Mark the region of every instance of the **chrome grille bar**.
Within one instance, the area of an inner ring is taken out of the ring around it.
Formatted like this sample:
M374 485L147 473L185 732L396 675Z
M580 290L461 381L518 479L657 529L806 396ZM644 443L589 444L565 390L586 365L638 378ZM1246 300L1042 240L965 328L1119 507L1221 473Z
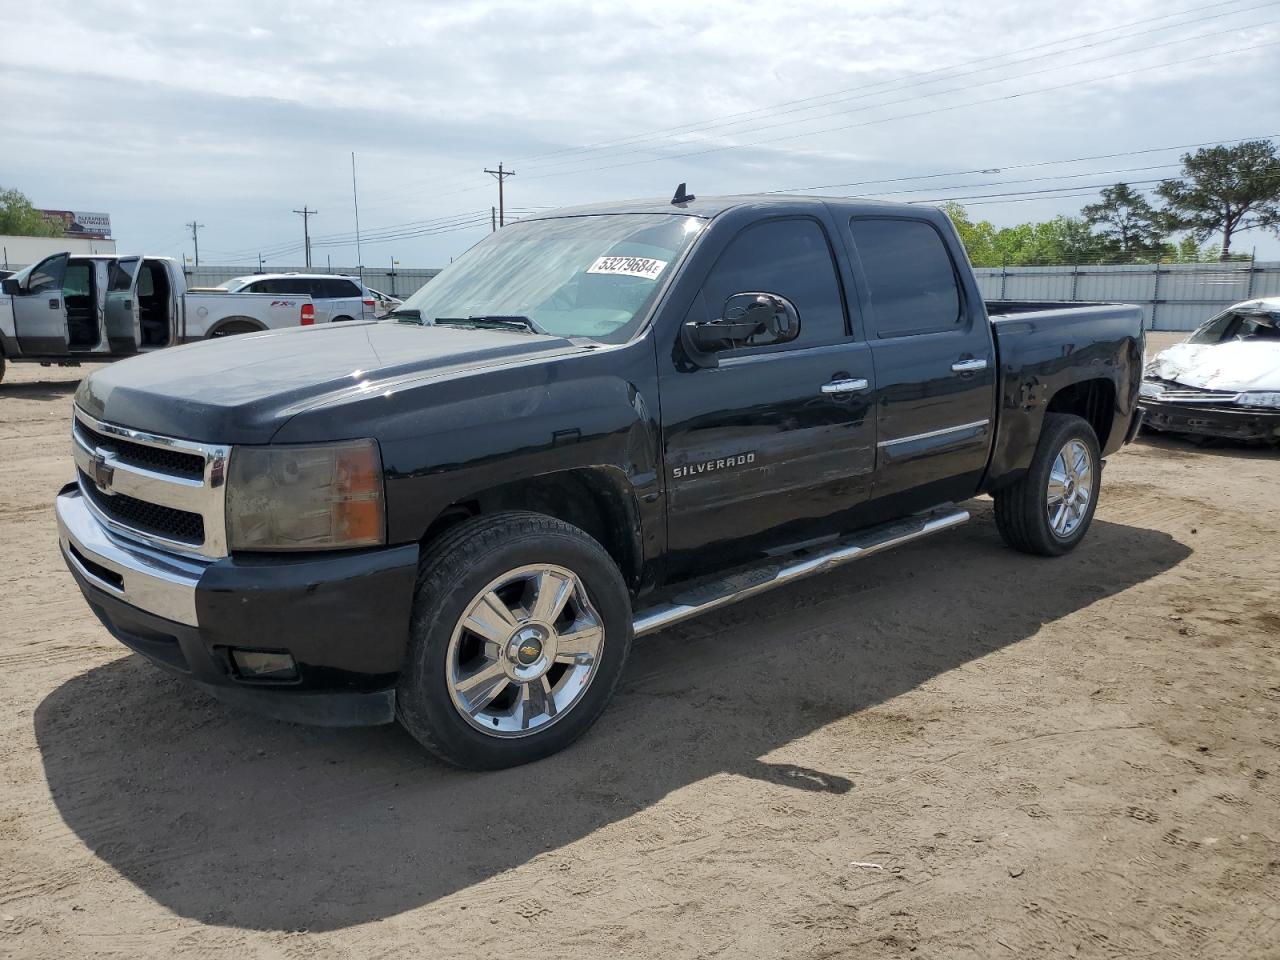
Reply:
M152 547L201 558L219 558L227 555L225 512L225 480L230 447L156 435L97 420L76 406L73 410L72 451L85 504L108 530ZM110 512L110 497L120 495L164 508L198 515L203 522L204 538L198 543L138 528ZM199 459L203 466L198 480L187 471L168 472L159 465L144 467L143 463L163 464L166 458L148 455L148 451L161 451Z

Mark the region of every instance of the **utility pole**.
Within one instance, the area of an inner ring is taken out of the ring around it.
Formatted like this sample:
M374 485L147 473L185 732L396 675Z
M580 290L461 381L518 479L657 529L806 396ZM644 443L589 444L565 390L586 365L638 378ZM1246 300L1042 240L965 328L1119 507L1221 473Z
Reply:
M391 268L388 274L390 281L390 295L397 298L395 277L397 276L396 267L400 262L393 257L391 259Z
M496 232L497 226L497 216L496 207L491 206L491 232Z
M199 267L198 236L198 229L204 226L194 220L184 225L191 229L194 248L194 266Z
M293 209L293 212L302 216L304 221L305 266L309 269L311 266L311 246L309 236L309 217L318 214L318 210L309 210L305 204L302 210Z
M494 176L498 183L498 226L504 226L504 182L507 177L515 175L515 170L504 170L502 163L500 161L497 171L485 168L484 172Z
M353 151L351 155L352 167L353 201L355 224L357 257L358 271L359 276L363 281L363 266L361 250L361 241L358 208L358 197L356 177L356 159Z

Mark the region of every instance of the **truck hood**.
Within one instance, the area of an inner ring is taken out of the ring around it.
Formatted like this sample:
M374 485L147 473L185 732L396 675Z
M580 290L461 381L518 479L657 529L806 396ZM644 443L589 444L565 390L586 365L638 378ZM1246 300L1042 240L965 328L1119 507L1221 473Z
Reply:
M1181 343L1162 351L1146 368L1145 376L1203 389L1238 392L1250 390L1267 391L1280 390L1280 341L1258 340L1232 340L1213 344Z
M94 418L143 431L198 441L222 443L265 443L296 413L374 393L385 393L427 380L471 375L484 369L545 359L586 349L564 338L501 330L481 330L388 322L346 322L339 324L246 334L156 351L107 366L82 380L74 402Z

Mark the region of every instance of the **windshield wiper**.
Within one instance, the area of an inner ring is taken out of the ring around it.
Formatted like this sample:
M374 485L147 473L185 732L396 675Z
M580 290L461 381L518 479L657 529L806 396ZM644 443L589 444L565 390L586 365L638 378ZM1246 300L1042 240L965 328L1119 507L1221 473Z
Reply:
M387 314L387 318L393 318L400 322L414 321L420 324L423 322L420 310L413 308L403 308L401 309L394 309Z
M452 324L469 325L479 328L489 326L522 329L532 333L547 335L547 331L543 330L530 317L519 315L480 315L463 318L449 317L436 317L434 323L443 325Z

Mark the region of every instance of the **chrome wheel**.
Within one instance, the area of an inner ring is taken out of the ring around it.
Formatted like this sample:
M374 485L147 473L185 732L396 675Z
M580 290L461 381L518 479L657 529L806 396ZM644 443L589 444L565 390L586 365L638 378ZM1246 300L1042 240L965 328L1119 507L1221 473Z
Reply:
M540 564L516 568L491 581L467 606L452 635L447 654L447 679L451 700L461 716L475 728L495 737L522 737L541 731L573 709L581 700L596 673L604 643L604 629L580 579L572 572L559 566Z
M1071 536L1079 527L1087 515L1092 495L1093 475L1093 459L1087 445L1079 439L1071 439L1059 452L1052 465L1046 491L1046 509L1049 526L1056 537L1064 539Z

